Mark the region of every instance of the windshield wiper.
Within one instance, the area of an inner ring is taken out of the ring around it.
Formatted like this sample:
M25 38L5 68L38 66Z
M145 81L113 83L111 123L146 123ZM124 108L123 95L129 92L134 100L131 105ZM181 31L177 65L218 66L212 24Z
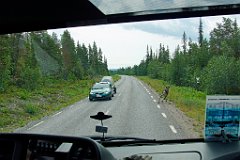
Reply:
M204 140L203 138L191 139L185 139L163 140L149 139L134 137L115 136L106 136L104 140L103 140L101 136L90 136L92 137L88 137L102 144L103 146L108 147L115 146L113 147L120 146L133 146L150 145L155 145L172 144L182 144L189 143L204 142Z
M154 139L149 139L134 137L117 136L106 136L104 139L100 136L90 136L92 137L88 137L97 141L157 141Z
M155 143L157 141L154 139L149 139L134 137L117 136L108 136L104 137L104 139L100 136L90 136L92 137L88 137L96 141L106 147L109 146L118 146L129 145L127 146L132 145L150 145Z

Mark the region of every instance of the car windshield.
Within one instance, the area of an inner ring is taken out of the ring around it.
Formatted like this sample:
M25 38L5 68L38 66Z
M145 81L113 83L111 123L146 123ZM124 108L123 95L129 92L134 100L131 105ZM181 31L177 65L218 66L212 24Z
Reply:
M201 138L205 136L205 127L217 126L219 134L224 127L226 133L234 133L238 138L239 122L239 114L231 113L239 113L240 77L240 15L224 15L218 16L172 19L100 25L74 27L0 35L0 132L35 133L77 136L85 136L102 135L95 132L95 125L100 122L89 117L100 112L113 116L112 118L103 121L104 125L109 126L107 136L127 136L159 140L180 139ZM112 76L114 83L114 93L94 94L90 91L109 87L109 84L98 84L104 76ZM213 108L222 108L219 112L212 117L214 110L206 111L206 107ZM234 108L223 113L222 109L228 107ZM235 97L223 102L229 96ZM235 126L228 131L228 126ZM225 122L229 122L224 126Z
M104 79L100 82L110 82L110 80L108 79Z
M95 84L92 89L92 90L96 90L103 89L110 88L109 85L110 84Z

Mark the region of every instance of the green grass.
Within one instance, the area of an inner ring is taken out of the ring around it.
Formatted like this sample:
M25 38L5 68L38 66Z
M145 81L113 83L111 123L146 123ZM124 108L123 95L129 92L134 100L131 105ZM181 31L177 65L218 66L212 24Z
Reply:
M42 117L49 115L56 111L72 104L88 96L89 90L94 82L98 80L79 80L75 81L53 80L49 80L45 83L35 91L27 91L23 89L12 86L8 88L7 92L0 94L0 132L11 132L20 127L24 126L31 121L39 119Z
M171 102L175 103L176 107L180 109L182 111L189 117L195 120L194 127L195 131L196 131L202 136L203 131L204 127L205 114L206 96L206 94L189 87L182 87L171 85L164 81L156 79L152 79L148 77L138 77L139 79L143 81L154 89L160 94L161 94L166 85L170 85L170 89L169 93L168 98Z
M114 83L115 82L119 80L120 78L121 80L121 76L117 74L116 74L112 76L113 78Z
M23 89L21 89L16 92L16 96L20 99L25 100L31 97L31 96L30 92L27 91Z
M24 108L25 112L31 115L36 115L39 111L38 107L39 108L37 105L30 103L28 103Z

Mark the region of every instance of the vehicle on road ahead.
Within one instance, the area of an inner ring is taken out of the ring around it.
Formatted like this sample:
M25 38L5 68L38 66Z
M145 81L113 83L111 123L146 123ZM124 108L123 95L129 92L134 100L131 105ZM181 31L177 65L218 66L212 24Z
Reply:
M110 86L112 93L112 97L114 97L114 92L115 94L114 88L113 88L111 83L109 82L98 82L101 84L106 84L110 85Z
M110 76L104 76L101 81L102 82L109 82L112 88L113 88L114 94L116 94L116 86L115 86L113 78Z
M109 83L95 83L91 89L90 93L89 94L89 99L90 101L95 100L103 99L107 99L111 100L113 96L112 88L111 87Z

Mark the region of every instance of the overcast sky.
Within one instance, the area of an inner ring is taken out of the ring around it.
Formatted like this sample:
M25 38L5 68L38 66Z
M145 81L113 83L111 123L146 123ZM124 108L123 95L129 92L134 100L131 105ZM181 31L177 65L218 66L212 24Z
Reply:
M60 36L63 32L66 29L70 32L75 42L79 41L82 45L83 42L86 45L91 44L95 41L98 47L101 48L103 53L107 57L109 69L114 69L122 67L132 66L136 64L139 64L142 59L145 58L147 45L151 46L154 52L159 48L159 44L161 43L169 47L171 54L173 53L177 45L182 45L181 41L184 30L188 38L190 37L193 41L197 41L198 36L199 18L188 18L186 19L167 20L155 21L141 22L133 23L117 24L79 27L49 30L47 31L51 34L53 32L57 33ZM230 16L226 16L204 17L202 19L203 25L203 29L205 38L209 38L209 34L212 29L216 27L216 23L222 23L222 17L229 17L233 19L237 19L238 25L240 22L240 15L232 15Z

